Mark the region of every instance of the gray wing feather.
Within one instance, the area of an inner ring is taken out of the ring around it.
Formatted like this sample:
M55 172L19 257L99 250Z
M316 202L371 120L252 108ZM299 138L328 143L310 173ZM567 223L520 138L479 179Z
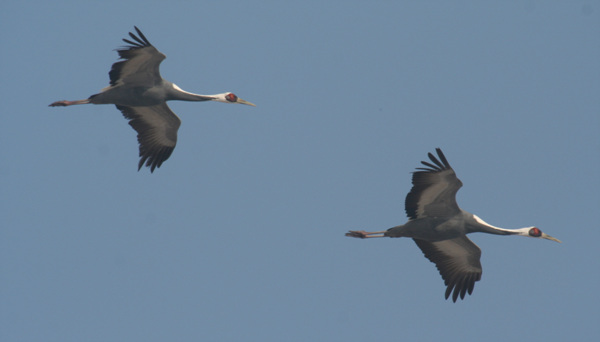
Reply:
M145 164L150 167L152 172L170 157L176 145L178 128L180 127L181 122L178 116L170 110L166 103L153 106L133 107L115 105L129 121L130 125L138 132L139 152L140 160L138 166L138 171Z
M449 164L441 150L437 147L436 151L440 160L430 153L428 155L433 164L425 161L420 162L428 168L416 168L421 171L413 172L412 182L413 186L406 197L405 204L405 209L407 216L411 219L415 219L425 217L450 217L460 212L460 210L456 202L456 194L462 184Z
M417 239L413 239L417 245L428 259L435 264L447 287L445 294L447 300L452 292L452 299L455 303L459 296L463 300L466 293L471 294L474 288L475 282L481 280L482 268L480 261L481 249L465 236L447 240L432 242Z
M159 84L162 80L159 70L160 63L167 57L156 49L147 39L137 27L135 27L138 34L139 38L130 32L129 34L135 41L124 39L122 40L130 45L116 50L120 58L125 60L113 64L109 73L110 81L110 87L118 86L123 84L136 85L150 87Z

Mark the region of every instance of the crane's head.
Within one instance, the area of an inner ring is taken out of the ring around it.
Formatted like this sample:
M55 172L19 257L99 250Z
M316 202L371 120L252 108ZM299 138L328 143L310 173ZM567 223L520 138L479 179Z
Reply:
M211 96L214 97L210 100L226 103L232 103L243 104L252 106L256 106L256 105L250 102L244 100L238 97L234 94L230 92L219 94L218 94Z
M549 235L542 232L539 228L535 227L530 227L528 228L522 228L522 232L520 235L528 236L530 237L537 238L541 238L550 240L561 243L561 241Z

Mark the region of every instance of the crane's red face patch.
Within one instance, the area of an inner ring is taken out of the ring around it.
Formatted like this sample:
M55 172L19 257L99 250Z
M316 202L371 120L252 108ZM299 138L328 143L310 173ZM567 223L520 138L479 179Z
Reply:
M534 227L529 230L529 235L533 237L540 237L542 234L541 230L536 227Z
M227 101L235 103L236 101L237 103L238 98L235 94L231 93L230 93L225 96L225 97Z

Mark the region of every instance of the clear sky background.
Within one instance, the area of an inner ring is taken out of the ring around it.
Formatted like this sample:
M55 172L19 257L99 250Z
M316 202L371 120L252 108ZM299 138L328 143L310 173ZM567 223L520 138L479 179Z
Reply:
M0 4L1 69L0 188L1 341L21 342L118 341L591 341L600 335L599 216L600 206L600 1L579 1L9 1ZM404 199L411 186L410 174L434 147L441 147L464 184L457 197L461 207L500 227L515 228L535 225L564 242L475 234L469 236L482 248L483 278L464 302L445 301L442 277L410 239L352 239L343 236L348 229L382 230L405 222ZM84 99L108 85L109 66L118 60L115 50L136 24L167 58L161 66L162 76L191 92L209 94L231 91L258 107L209 103L173 102L169 104L182 120L177 148L160 169L137 171L138 149L134 131L113 105L48 108L52 101Z

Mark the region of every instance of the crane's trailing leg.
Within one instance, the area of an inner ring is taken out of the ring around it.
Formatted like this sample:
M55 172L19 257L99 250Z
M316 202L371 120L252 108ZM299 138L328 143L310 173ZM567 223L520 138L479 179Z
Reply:
M54 107L59 106L66 106L84 104L88 104L90 103L89 99L85 99L83 100L69 101L65 100L53 102L53 103L48 106L50 106Z
M387 231L371 232L367 232L363 230L364 231L349 231L349 232L345 234L345 236L359 238L363 238L361 239L368 238L373 238L384 237L384 233Z

